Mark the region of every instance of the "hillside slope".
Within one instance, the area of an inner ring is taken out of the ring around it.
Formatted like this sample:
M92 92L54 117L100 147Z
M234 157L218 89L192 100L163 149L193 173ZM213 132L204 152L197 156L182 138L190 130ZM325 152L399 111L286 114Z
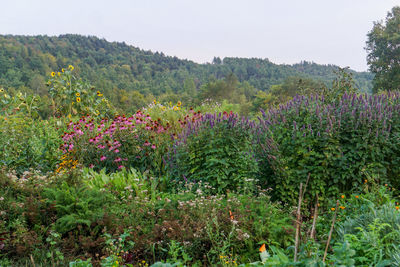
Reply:
M215 78L220 79L232 72L237 76L240 82L247 81L257 89L265 91L269 89L271 85L280 83L289 76L299 76L306 77L321 81L329 85L334 77L334 70L338 68L333 65L321 65L307 62L291 65L278 65L271 62L267 59L247 58L215 58L212 64L198 64L191 61L168 56L161 53L142 50L124 43L111 42L91 36L84 36L67 34L56 37L40 36L24 36L0 35L0 85L9 88L32 90L39 93L44 93L46 89L44 84L50 72L69 65L74 65L82 78L86 79L109 95L117 89L129 91L138 91L145 95L152 94L156 96L165 93L181 93L187 90L187 84L193 84L198 88L211 79ZM364 91L369 91L372 85L373 74L366 72L353 72L357 86Z

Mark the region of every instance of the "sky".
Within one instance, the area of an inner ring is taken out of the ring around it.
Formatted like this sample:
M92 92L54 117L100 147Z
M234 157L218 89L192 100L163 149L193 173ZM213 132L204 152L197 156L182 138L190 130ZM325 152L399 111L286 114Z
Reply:
M225 57L248 57L267 58L272 62L279 64L293 64L304 60L322 64L333 64L343 67L347 66L358 71L366 71L368 67L366 61L367 53L364 48L368 32L372 29L374 21L384 20L388 11L400 4L400 0L140 0L72 0L64 1L32 0L0 0L0 34L27 35L56 35L69 33L95 36L111 41L123 42L147 50L162 52L167 55L192 60L199 63L211 62L214 56Z

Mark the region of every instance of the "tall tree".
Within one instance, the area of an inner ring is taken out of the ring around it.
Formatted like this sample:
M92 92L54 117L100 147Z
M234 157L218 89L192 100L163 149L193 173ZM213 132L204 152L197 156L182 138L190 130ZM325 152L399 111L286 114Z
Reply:
M368 37L366 49L368 52L367 61L371 72L375 73L373 92L377 92L379 90L393 90L400 89L400 6L396 6L387 14L386 21L375 22L372 30L368 33Z

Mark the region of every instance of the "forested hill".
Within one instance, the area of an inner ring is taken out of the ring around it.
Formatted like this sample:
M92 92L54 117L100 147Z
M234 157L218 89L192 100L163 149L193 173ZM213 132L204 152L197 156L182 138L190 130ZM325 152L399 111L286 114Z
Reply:
M259 90L267 91L271 85L280 84L288 77L295 76L314 79L329 85L334 77L334 71L338 68L333 65L322 65L305 62L293 65L277 65L266 59L246 58L214 58L212 63L198 64L188 60L183 60L176 57L167 56L162 53L142 50L124 43L110 42L100 38L68 34L57 37L0 35L0 86L42 93L46 91L45 82L50 72L59 70L67 65L74 65L77 71L81 77L88 80L97 87L102 89L107 95L138 92L144 95L180 94L184 93L191 94L190 90L198 90L201 86L210 81L223 78L231 73L235 74L240 82L245 82ZM354 72L354 76L357 86L365 91L371 88L372 74L365 72Z

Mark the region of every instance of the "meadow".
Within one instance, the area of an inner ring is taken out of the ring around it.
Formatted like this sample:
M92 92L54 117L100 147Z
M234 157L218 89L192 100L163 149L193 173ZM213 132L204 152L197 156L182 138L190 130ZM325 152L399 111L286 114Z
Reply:
M154 100L135 112L124 113L114 108L102 91L75 77L73 65L51 73L47 82L49 99L45 119L38 112L42 100L36 96L19 93L12 95L4 89L0 89L0 266L278 266L400 266L400 213L397 192L400 188L400 92L382 92L378 94L358 93L345 79L339 79L330 90L305 91L281 103L246 117L240 115L227 103L208 101L190 107L180 101L171 102Z

